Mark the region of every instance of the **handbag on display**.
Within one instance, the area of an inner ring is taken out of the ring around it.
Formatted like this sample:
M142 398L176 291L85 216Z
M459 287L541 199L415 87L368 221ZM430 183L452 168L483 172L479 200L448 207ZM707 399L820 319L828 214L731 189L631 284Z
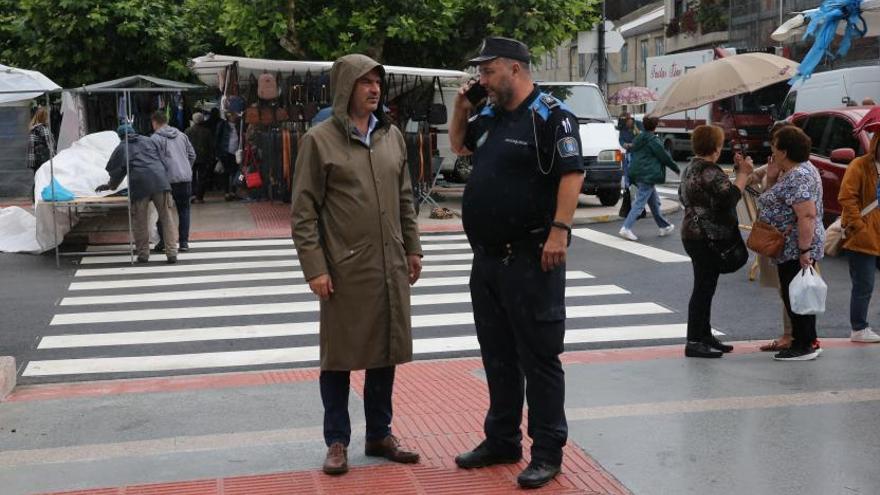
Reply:
M838 217L826 230L825 234L824 253L829 256L835 256L839 255L843 242L846 237L844 229L842 228L841 217ZM860 216L863 218L878 206L878 200L874 201L861 210Z
M748 248L757 253L771 258L775 258L779 256L783 249L785 241L785 235L775 227L766 222L757 219L752 225L751 232L746 243Z
M245 173L245 185L248 189L252 189L261 188L263 185L263 181L260 172L251 170Z

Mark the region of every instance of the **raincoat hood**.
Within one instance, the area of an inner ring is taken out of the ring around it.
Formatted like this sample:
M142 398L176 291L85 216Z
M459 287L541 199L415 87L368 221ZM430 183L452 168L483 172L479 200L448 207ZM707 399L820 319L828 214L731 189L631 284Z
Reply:
M385 71L383 66L368 56L357 54L351 54L338 58L332 66L330 74L330 85L333 98L333 118L341 126L344 132L348 135L351 124L348 109L355 83L360 78L374 69L379 68L380 76L384 81ZM379 107L374 113L379 121L379 126L384 126L386 122L382 109L385 96L385 89L383 84Z
M155 131L155 133L163 137L170 139L174 139L178 137L181 133L177 128L167 125L166 125Z

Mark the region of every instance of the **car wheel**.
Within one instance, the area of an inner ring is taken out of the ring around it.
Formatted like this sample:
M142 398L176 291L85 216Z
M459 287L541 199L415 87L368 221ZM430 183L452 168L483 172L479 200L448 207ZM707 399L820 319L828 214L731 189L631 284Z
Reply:
M597 192L597 196L600 202L604 206L613 206L617 204L620 199L621 195L621 190L618 188L614 189L602 189Z

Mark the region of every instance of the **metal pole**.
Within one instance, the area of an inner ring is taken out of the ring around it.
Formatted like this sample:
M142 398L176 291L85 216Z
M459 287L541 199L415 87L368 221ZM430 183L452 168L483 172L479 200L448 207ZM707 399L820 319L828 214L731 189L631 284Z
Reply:
M601 4L601 16L599 20L597 34L598 41L597 54L598 60L597 73L597 79L598 85L603 94L607 94L606 87L606 75L605 52L605 1L603 0Z
M133 229L132 223L131 186L130 166L129 159L128 133L126 132L123 138L125 141L126 167L126 177L128 185L127 203L129 244L130 264L134 264ZM125 122L133 127L133 119L130 118L131 112L131 108L130 93L126 91L124 94L125 102Z
M52 199L51 203L52 207L52 215L53 233L55 249L56 268L60 268L60 258L56 216L56 202L57 198L55 192L54 165L54 150L50 149L50 184ZM48 117L48 125L50 134L52 128L51 123L50 96L48 92L46 94L46 106ZM35 192L35 205L36 203L36 190Z

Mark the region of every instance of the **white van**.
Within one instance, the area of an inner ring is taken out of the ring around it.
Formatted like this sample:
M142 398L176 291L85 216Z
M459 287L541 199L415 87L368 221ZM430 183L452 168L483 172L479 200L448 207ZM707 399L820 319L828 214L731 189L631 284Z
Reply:
M780 121L798 112L810 112L846 106L849 101L860 104L863 99L869 97L880 104L880 65L852 67L817 73L805 81L798 83L790 89L782 105L781 110Z

